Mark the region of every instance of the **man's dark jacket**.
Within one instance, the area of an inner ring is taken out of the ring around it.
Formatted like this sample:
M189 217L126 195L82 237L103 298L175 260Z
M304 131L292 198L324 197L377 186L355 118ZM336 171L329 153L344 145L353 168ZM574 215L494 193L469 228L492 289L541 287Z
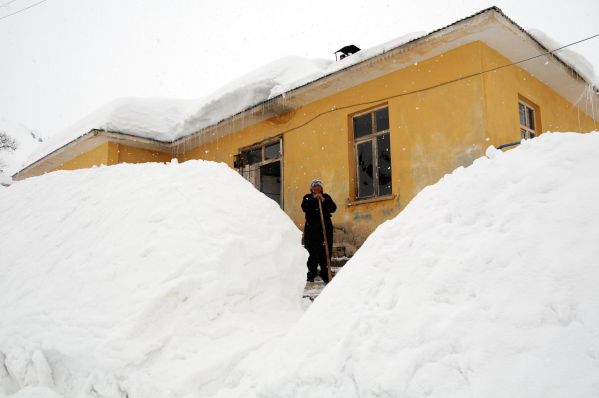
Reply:
M322 246L323 242L323 237L322 228L318 204L319 200L313 197L312 194L306 194L303 198L301 206L305 213L304 244L306 248ZM331 220L331 214L335 212L337 207L331 197L327 194L323 192L324 201L321 202L325 227L327 231L327 241L330 251L332 247L333 227Z

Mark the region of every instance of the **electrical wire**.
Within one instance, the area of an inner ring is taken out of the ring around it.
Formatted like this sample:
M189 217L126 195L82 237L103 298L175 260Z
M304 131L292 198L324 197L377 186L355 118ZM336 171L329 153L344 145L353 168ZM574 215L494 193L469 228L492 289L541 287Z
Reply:
M454 83L463 80L499 70L508 67L520 64L546 55L551 54L576 44L595 38L599 37L599 33L568 44L555 49L546 51L534 56L514 62L489 69L474 73L451 80L427 87L408 92L405 92L398 94L380 98L375 100L338 107L323 112L316 115L307 121L295 127L279 132L280 135L303 127L322 116L336 111L343 110L359 106L364 106L376 104L388 100L414 94L420 93Z
M0 20L2 20L11 16L15 15L32 8L47 1L48 0L42 0L29 6L12 13L0 17ZM2 4L5 5L10 4L10 2L8 3ZM15 1L17 0L12 0Z
M13 3L19 0L10 0L10 1L0 4L0 7L4 7Z

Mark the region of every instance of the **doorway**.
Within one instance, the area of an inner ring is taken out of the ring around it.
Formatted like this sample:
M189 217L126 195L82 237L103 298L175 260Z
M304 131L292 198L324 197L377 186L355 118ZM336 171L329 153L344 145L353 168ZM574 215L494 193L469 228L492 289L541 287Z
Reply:
M235 158L235 167L244 178L249 181L261 192L276 202L283 209L282 158L282 138L277 138L240 150L240 152Z

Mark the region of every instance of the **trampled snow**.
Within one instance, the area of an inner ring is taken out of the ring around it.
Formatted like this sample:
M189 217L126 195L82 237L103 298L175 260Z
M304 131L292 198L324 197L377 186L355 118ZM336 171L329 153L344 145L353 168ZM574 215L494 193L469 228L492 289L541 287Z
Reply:
M459 168L434 185L426 188L399 215L378 228L317 299L268 359L248 366L239 382L220 391L219 397L345 398L360 397L556 397L599 397L599 205L599 134L547 133L505 153L491 148L469 168Z
M183 163L130 165L126 164L76 171L62 171L27 179L0 191L0 395L15 397L173 397L210 396L252 355L258 356L286 332L302 313L301 302L307 254L300 244L301 233L278 206L224 164L200 161Z

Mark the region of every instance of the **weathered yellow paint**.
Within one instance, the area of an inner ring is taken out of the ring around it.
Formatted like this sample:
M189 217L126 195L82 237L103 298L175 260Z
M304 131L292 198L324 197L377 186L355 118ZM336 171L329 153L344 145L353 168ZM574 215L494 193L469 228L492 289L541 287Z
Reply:
M115 150L116 144L108 142L102 144L87 152L82 153L61 165L53 170L51 171L62 170L71 170L87 168L95 166L114 164L118 162L118 158L115 155Z
M460 166L466 166L482 155L489 145L499 145L519 140L518 98L525 99L537 108L537 133L544 131L590 131L598 128L597 123L553 90L516 65L481 75L483 70L510 63L506 58L481 42L473 42L427 60L305 105L291 112L244 128L234 133L189 150L182 150L175 154L179 160L200 159L224 162L233 167L234 156L242 149L270 138L283 136L283 182L284 210L301 228L303 223L300 201L314 177L322 178L327 191L339 205L333 222L353 232L358 245L382 222L393 217L409 203L419 191ZM377 201L356 203L354 187L355 167L352 115L381 106L388 106L389 112L392 165L392 196ZM101 163L126 162L170 161L172 154L148 151L119 144L116 149L109 145L99 147L68 162L61 168L79 168Z
M513 66L495 71L484 75L485 93L485 103L488 121L486 124L487 134L492 144L496 145L519 140L519 120L518 113L513 112L517 105L519 98L536 106L539 114L537 120L541 125L536 127L538 133L545 131L571 131L586 132L599 129L599 122L587 116L577 107L519 67ZM483 46L483 63L485 70L511 63L505 57L487 46Z
M168 162L172 160L176 156L170 153L146 150L147 149L138 148L122 144L118 144L118 163L134 163L157 162Z
M324 181L326 191L331 194L338 204L338 210L334 218L335 223L355 231L359 243L381 222L394 216L421 189L455 167L468 164L485 150L480 144L484 134L482 79L474 79L454 83L422 93L387 99L391 95L436 85L480 70L480 43L472 43L448 53L350 89L298 109L293 116L265 122L252 126L183 154L183 159L198 158L225 162L232 166L233 158L239 149L283 132L284 152L283 161L284 209L299 226L303 223L303 214L300 208L300 200L307 191L311 179L318 177ZM393 198L382 201L346 206L356 198L352 182L354 174L354 148L351 127L352 115L382 105L389 106L392 160ZM349 108L324 114L305 126L294 129L325 110L344 108ZM357 103L369 104L351 106Z
M103 165L111 165L119 163L134 163L157 162L168 162L175 156L169 153L148 150L111 142L105 142L91 150L83 153L64 163L51 171L62 170L71 170L87 168Z

